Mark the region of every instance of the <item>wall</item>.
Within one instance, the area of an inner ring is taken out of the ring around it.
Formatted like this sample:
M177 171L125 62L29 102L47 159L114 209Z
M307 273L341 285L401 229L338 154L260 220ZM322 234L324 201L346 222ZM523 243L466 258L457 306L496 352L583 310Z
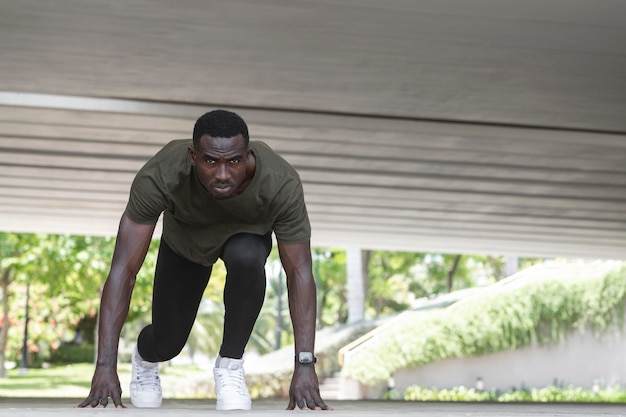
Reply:
M626 336L620 332L615 330L597 339L590 331L573 333L565 340L551 347L533 347L508 351L472 358L460 358L441 361L418 368L407 369L396 373L393 379L396 391L402 393L407 386L418 385L427 387L450 388L457 386L475 387L480 379L484 390L496 389L506 391L512 388L531 387L544 387L551 384L572 385L591 389L596 385L601 387L616 385L626 386ZM363 398L379 398L387 388L383 385L375 387L362 387L361 394ZM345 397L355 398L357 392L353 389Z

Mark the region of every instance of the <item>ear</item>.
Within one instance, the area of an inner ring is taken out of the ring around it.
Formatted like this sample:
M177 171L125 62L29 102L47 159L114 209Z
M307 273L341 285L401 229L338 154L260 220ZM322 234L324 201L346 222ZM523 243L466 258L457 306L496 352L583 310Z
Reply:
M189 146L188 148L188 152L190 160L192 166L195 166L196 164L196 155L193 146Z

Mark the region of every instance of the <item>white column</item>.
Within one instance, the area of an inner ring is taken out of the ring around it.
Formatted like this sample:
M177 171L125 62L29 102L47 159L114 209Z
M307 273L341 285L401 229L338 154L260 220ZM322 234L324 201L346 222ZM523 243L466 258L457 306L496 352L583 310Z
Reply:
M347 268L347 273L348 323L354 323L364 319L365 302L364 283L361 248L355 247L346 248Z
M512 275L518 272L519 268L519 258L516 256L506 256L505 265L505 272L507 277Z

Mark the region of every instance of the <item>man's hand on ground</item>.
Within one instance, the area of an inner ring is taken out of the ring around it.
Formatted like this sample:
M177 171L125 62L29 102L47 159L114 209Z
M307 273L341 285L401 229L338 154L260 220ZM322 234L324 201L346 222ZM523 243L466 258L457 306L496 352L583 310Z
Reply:
M83 402L75 406L77 408L102 408L107 407L109 398L111 398L116 408L125 408L121 400L121 388L118 376L116 371L114 368L96 367L89 395Z
M333 408L325 404L319 393L319 382L313 365L297 365L293 375L289 392L290 400L286 410L294 410L296 406L303 410L332 410Z

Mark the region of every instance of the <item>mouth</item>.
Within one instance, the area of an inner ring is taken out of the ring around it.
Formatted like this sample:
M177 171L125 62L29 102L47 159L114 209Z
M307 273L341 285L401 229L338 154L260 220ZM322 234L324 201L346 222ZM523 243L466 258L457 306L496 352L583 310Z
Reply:
M215 194L220 195L227 195L231 193L232 189L232 184L227 184L229 183L223 184L216 183L212 184L211 188Z

